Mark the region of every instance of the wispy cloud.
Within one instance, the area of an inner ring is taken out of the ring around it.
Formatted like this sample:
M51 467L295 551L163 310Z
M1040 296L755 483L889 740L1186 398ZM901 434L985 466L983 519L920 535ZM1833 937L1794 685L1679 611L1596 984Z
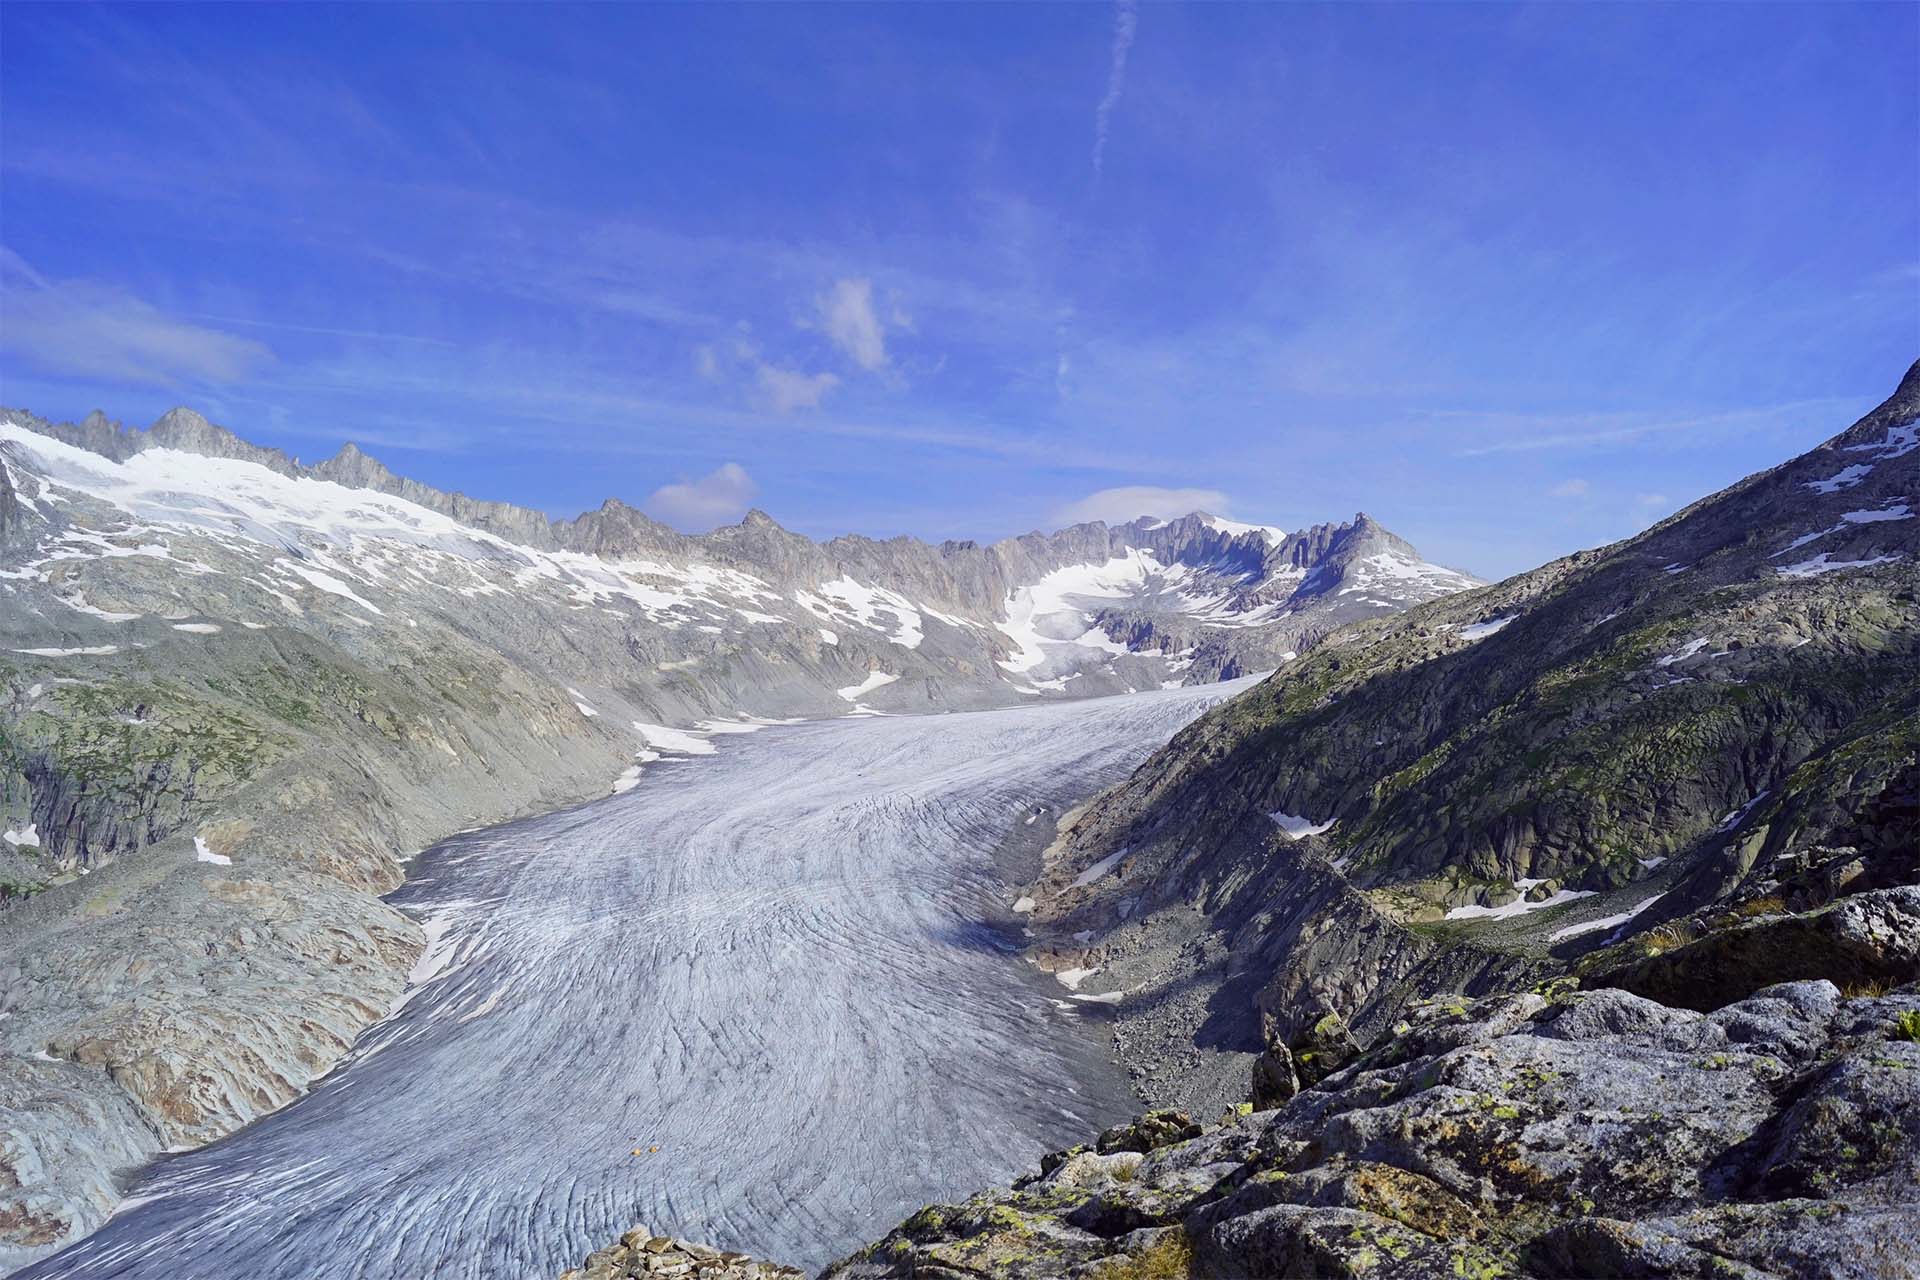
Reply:
M184 381L235 383L274 360L271 350L259 342L179 320L113 284L84 280L53 281L43 277L13 251L0 248L0 299L4 304L4 324L0 324L0 346L47 371L126 383L172 386Z
M1141 517L1171 519L1197 511L1223 515L1230 507L1228 496L1219 490L1200 488L1174 488L1154 486L1123 486L1099 490L1054 512L1055 521L1063 525L1099 520L1111 524L1126 523Z
M874 309L872 282L864 277L837 280L830 289L816 300L820 324L829 340L860 367L870 372L877 372L888 363L884 326Z
M1582 496L1588 493L1590 486L1587 480L1580 478L1573 478L1554 485L1548 490L1549 496L1560 498L1569 498Z
M704 531L739 517L747 510L758 492L758 486L746 470L736 462L727 462L705 476L695 480L666 485L654 491L642 505L644 510L667 523L691 532Z
M758 364L757 381L760 392L767 405L776 412L783 413L802 408L817 408L823 397L839 383L839 379L830 372L808 373L769 364Z
M1116 11L1109 70L1106 88L1096 110L1092 165L1096 177L1102 175L1112 113L1118 104L1124 89L1128 56L1136 35L1137 17L1134 0L1119 0Z
M1595 447L1635 442L1649 435L1762 427L1811 416L1836 419L1854 404L1848 399L1826 397L1702 414L1681 413L1662 415L1644 412L1557 415L1538 415L1444 411L1429 416L1445 420L1466 420L1485 431L1512 432L1509 437L1457 450L1458 456L1468 457Z
M458 344L446 339L397 332L309 325L285 322L242 318L195 312L181 313L189 318L213 321L217 323L319 335L348 337L387 342L413 343L452 348Z

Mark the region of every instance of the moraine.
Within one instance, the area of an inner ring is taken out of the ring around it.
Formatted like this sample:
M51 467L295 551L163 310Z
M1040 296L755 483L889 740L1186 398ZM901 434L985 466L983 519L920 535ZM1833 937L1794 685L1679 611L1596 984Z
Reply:
M29 1277L535 1277L557 1273L634 1222L797 1264L822 1265L922 1204L994 1182L1134 1109L1124 1081L1088 1032L1095 1009L1019 961L994 849L1033 805L1062 809L1121 776L1178 728L1242 683L950 716L851 719L786 727L733 743L714 757L650 769L636 790L580 808L457 837L423 854L393 901L425 922L433 942L402 1008L363 1036L349 1060L297 1103L208 1148L162 1161L139 1178L120 1212L94 1236L20 1274Z

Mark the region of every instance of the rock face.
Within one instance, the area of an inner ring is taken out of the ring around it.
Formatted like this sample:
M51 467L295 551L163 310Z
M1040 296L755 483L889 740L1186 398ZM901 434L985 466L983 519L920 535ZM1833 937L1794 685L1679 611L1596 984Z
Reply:
M1057 1153L1013 1187L926 1209L826 1274L837 1277L1360 1277L1828 1276L1883 1280L1920 1274L1920 991L1848 1000L1828 981L1772 986L1710 1015L1664 1006L1620 990L1430 1002L1414 1007L1383 1043L1271 1111L1240 1108L1196 1137L1176 1122L1142 1126L1140 1142Z
M1711 1011L1780 980L1826 977L1848 987L1893 986L1920 980L1920 886L1909 885L1849 896L1811 913L1771 915L1710 933L1694 941L1594 975L1592 984L1619 987L1671 1005Z
M805 1274L798 1269L756 1259L737 1252L717 1250L701 1244L672 1237L654 1236L647 1226L637 1226L624 1234L618 1244L593 1252L580 1267L564 1272L559 1280L644 1280L649 1277L685 1277L689 1280L800 1280Z
M1886 402L1819 448L1698 502L1639 536L1387 617L1351 624L1196 724L1068 824L1031 896L1036 937L1048 967L1099 975L1078 989L1116 1001L1117 1040L1151 1101L1209 1111L1228 1101L1257 1054L1293 1049L1322 1016L1337 1014L1363 1045L1382 1035L1408 1000L1440 992L1480 994L1534 983L1590 952L1777 884L1805 901L1914 849L1914 766L1920 754L1920 363ZM1714 941L1732 968L1735 947L1786 944L1785 925ZM1817 849L1854 848L1861 860L1823 862L1824 889L1798 872ZM1678 996L1659 975L1706 957L1649 962L1633 981ZM1833 929L1826 965L1850 922L1841 916L1791 929ZM1721 1003L1755 989L1731 973L1710 998ZM1268 1087L1284 1092L1286 1071L1269 1055ZM1883 886L1914 878L1880 871Z
M182 408L135 432L97 415L73 425L0 410L0 1090L0 1269L24 1261L97 1224L114 1203L114 1176L149 1157L218 1138L300 1094L398 999L425 940L418 926L378 898L401 883L403 857L455 831L604 794L659 758L713 750L709 739L781 718L966 708L1209 680L1348 619L1392 610L1472 581L1431 566L1366 518L1291 535L1195 517L1110 528L1099 523L982 546L848 538L815 544L755 511L736 526L689 538L614 500L570 522L405 480L352 446L315 467L258 446ZM1131 647L1095 619L1116 607L1146 621Z

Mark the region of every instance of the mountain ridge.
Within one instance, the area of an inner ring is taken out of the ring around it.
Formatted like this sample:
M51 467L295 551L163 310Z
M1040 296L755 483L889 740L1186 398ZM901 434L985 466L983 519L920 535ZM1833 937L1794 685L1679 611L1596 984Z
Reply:
M1189 1071L1193 1089L1148 1077L1156 1102L1204 1107L1237 1095L1248 1055L1293 1044L1331 1013L1365 1037L1381 1034L1408 1000L1441 991L1482 994L1564 969L1607 939L1619 944L1699 914L1842 827L1911 768L1920 738L1920 621L1912 565L1920 550L1920 363L1882 404L1814 449L1705 497L1632 539L1562 558L1501 582L1343 628L1312 653L1182 731L1127 782L1095 800L1058 845L1054 865L1030 893L1048 967L1102 971L1101 987L1119 984L1121 1034L1142 1072Z

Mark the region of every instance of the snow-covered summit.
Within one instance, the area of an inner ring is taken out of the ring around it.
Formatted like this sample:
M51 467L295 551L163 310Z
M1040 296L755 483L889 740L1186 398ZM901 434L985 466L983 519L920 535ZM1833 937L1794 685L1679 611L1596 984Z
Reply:
M128 431L96 414L80 424L50 424L18 410L0 413L0 594L9 598L9 648L90 650L273 629L418 627L429 622L517 638L532 625L565 635L605 632L645 667L636 697L670 669L676 694L637 706L644 721L668 720L705 678L724 684L693 700L770 713L844 714L838 690L868 684L886 710L985 704L1035 696L1095 694L1217 678L1272 665L1337 624L1475 585L1473 579L1433 565L1367 517L1292 532L1196 512L1173 520L1083 524L991 544L843 537L820 543L783 528L763 511L705 535L681 535L615 498L571 521L435 489L397 475L353 444L313 466L247 441L187 409L172 410L146 431ZM149 639L146 631L186 610L198 629ZM774 690L765 706L742 708L748 682ZM568 672L578 688L613 671Z

